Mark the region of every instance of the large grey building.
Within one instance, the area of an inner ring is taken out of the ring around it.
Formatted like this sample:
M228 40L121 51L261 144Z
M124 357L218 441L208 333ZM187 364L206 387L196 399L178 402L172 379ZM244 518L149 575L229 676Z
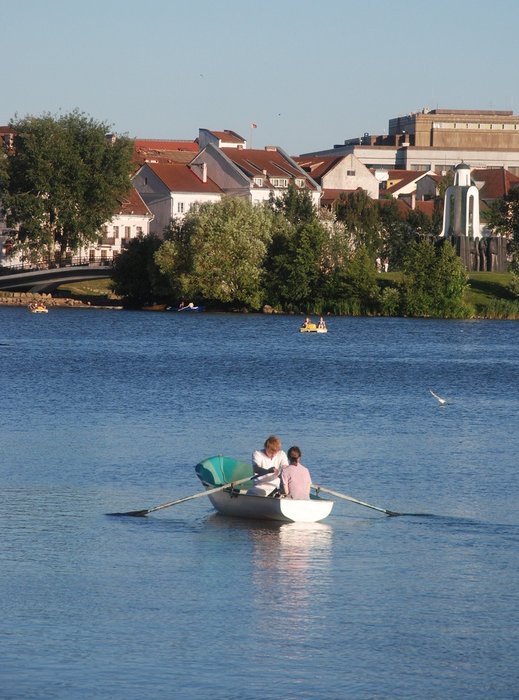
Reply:
M332 148L303 155L346 155L352 153L365 165L371 168L394 169L445 172L453 169L459 162L466 162L473 168L503 167L519 176L519 118L510 110L479 110L429 109L425 108L421 111L390 119L387 134L373 135L366 133L360 138L348 139Z

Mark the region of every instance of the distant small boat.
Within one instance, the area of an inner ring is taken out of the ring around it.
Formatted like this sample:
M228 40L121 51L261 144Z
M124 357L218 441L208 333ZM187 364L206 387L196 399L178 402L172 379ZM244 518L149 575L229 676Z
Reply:
M321 319L318 324L307 320L299 327L299 332L304 333L327 333L328 331L325 322Z
M310 499L302 500L253 495L247 494L247 489L254 485L253 481L240 484L241 488L229 488L207 495L213 506L219 513L227 516L260 520L288 522L317 522L326 518L332 511L334 501L322 498L316 495L311 495ZM250 475L251 479L253 475L251 465L230 457L216 456L205 459L195 466L195 472L207 490L243 479Z
M202 312L205 310L205 306L199 306L195 305L191 302L186 305L182 305L182 304L178 307L168 307L167 309L168 311L189 312Z
M32 313L48 313L48 309L44 302L32 302L27 305L28 310Z

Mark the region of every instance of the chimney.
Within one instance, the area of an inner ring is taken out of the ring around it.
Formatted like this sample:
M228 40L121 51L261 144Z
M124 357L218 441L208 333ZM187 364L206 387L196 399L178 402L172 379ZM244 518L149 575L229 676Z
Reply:
M202 164L202 182L205 183L207 182L207 164L208 163L204 162Z

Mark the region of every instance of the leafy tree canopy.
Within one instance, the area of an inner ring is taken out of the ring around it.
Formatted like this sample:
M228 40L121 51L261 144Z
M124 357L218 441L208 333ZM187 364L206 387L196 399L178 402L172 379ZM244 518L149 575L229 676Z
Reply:
M187 215L182 225L172 227L169 240L164 243L155 258L160 270L169 277L171 289L184 298L201 298L205 300L227 304L238 303L258 309L262 302L262 264L271 240L274 214L268 207L254 205L247 200L236 198L225 198L215 203L205 203L192 209Z
M163 242L155 236L141 237L130 239L127 249L116 258L112 276L114 291L125 298L130 306L140 306L160 299L167 298L168 290L166 281L159 271L154 259L154 255Z
M296 225L304 223L309 223L317 220L318 216L310 194L307 190L301 190L290 184L288 188L280 198L271 197L270 204L274 211L283 214L286 219L291 223Z
M59 249L62 255L67 250L75 252L86 243L98 240L100 227L112 218L118 207L118 201L127 194L131 186L133 142L125 137L109 138L109 125L94 120L76 110L68 114L57 117L47 114L39 117L29 116L11 121L10 128L15 135L13 149L7 154L6 173L0 185L0 196L8 226L18 228L18 242L27 250L52 255Z
M467 274L461 261L450 242L446 241L436 245L427 241L420 241L410 244L404 263L402 287L404 310L407 315L418 317L434 317L438 318L463 317L467 315L467 310L462 299L467 285Z

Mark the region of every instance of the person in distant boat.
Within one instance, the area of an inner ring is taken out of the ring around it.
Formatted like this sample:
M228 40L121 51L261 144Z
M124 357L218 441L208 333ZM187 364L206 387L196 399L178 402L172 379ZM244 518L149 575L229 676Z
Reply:
M185 304L183 300L181 301L180 302L180 303L178 307L179 310L183 309L185 306Z
M309 470L299 462L302 455L300 447L294 446L288 450L289 465L282 470L281 475L282 487L286 498L301 500L308 500L310 497L310 490L312 481Z
M310 324L311 326L311 321L309 317L306 317L305 320L302 325L303 328L307 328Z
M325 329L326 327L326 325L323 317L321 316L319 320L318 327L320 329Z
M282 449L281 440L276 435L271 435L266 439L263 449L254 451L252 457L253 474L260 476L254 481L254 486L246 492L250 495L254 495L267 496L280 487L280 480L279 476L283 468L288 466L288 461L286 453Z

